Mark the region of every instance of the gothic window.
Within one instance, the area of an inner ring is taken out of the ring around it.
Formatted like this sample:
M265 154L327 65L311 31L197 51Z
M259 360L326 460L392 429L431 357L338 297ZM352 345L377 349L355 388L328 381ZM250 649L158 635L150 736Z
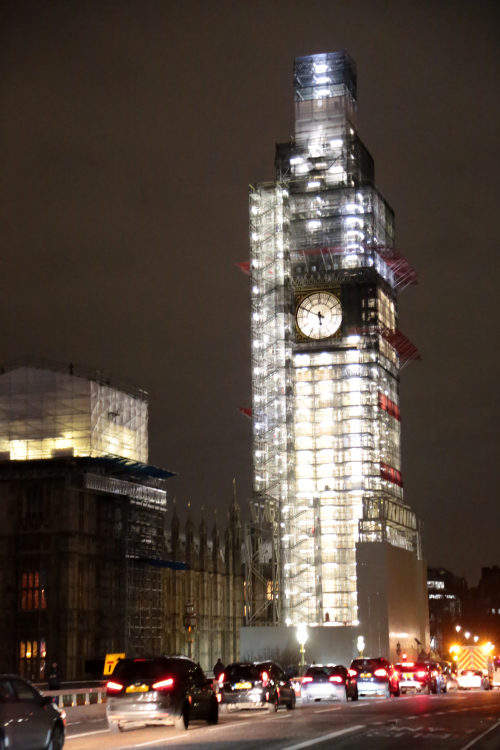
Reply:
M21 610L46 609L46 597L44 583L39 570L29 570L22 573L21 578Z
M45 679L46 655L46 643L45 638L34 637L30 639L21 640L19 644L19 674L29 680L34 681L39 681Z

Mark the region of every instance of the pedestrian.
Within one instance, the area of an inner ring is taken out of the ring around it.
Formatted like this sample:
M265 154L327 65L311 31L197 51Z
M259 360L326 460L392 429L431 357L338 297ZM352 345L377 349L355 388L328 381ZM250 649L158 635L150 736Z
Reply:
M225 668L223 663L222 662L221 658L219 658L213 669L215 679L218 680L220 676L224 672Z
M49 672L49 678L48 682L49 690L59 690L61 686L61 673L57 661L53 661L52 665Z

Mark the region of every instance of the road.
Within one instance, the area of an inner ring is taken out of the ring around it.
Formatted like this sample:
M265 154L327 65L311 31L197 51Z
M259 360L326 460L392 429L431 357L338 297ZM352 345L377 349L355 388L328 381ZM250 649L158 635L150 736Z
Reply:
M418 750L424 748L440 750L498 750L500 746L500 691L457 692L433 696L404 696L388 699L367 699L345 704L320 703L304 706L299 705L291 712L281 709L276 715L265 712L245 712L235 715L221 716L218 725L213 727L201 722L192 722L187 732L180 733L172 727L154 727L126 731L119 735L110 735L103 720L69 725L65 747L69 750L130 750L143 747L152 750L183 748L195 750L301 750L310 747L318 747L322 750Z

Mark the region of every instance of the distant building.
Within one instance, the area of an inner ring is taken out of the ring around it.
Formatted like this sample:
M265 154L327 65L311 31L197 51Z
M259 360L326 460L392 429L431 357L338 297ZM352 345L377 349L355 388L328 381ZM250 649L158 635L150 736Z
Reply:
M491 567L482 567L482 575L477 588L476 597L478 608L482 614L488 615L492 615L499 618L500 624L500 569L498 565Z
M431 644L434 650L442 653L444 659L446 644L453 634L453 624L458 621L463 613L464 605L467 594L467 583L465 578L456 576L445 568L427 568L427 583L429 603L429 615Z
M44 680L46 664L57 659L64 679L84 679L87 661L103 659L106 653L157 654L172 651L186 653L187 646L182 616L189 600L199 612L199 633L210 631L206 641L197 633L194 646L200 643L202 665L208 669L213 654L233 658L237 645L234 620L240 624L243 616L243 585L232 540L238 533L239 513L235 500L232 507L233 521L221 546L216 527L209 561L206 538L200 529L200 551L197 558L193 550L191 520L186 530L187 547L181 552L174 521L169 545L166 532L167 508L165 481L173 473L148 465L148 394L107 379L98 371L31 361L3 368L0 372L0 628L0 671L18 672L34 681ZM189 570L170 570L171 558L188 564Z

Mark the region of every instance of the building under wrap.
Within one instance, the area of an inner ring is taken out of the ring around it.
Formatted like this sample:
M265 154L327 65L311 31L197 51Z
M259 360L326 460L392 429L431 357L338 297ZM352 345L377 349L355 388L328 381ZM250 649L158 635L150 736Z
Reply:
M345 52L296 58L294 68L295 110L295 139L276 148L277 181L250 187L250 266L252 313L251 331L252 345L254 504L272 510L274 529L273 624L357 626L359 621L357 544L380 542L407 551L415 561L422 561L421 536L416 517L403 502L400 444L399 371L419 353L398 329L397 293L416 280L416 274L394 246L394 213L374 184L374 161L358 136L356 124L356 68ZM247 625L257 624L264 609L249 601ZM252 592L252 576L247 576L247 589Z

